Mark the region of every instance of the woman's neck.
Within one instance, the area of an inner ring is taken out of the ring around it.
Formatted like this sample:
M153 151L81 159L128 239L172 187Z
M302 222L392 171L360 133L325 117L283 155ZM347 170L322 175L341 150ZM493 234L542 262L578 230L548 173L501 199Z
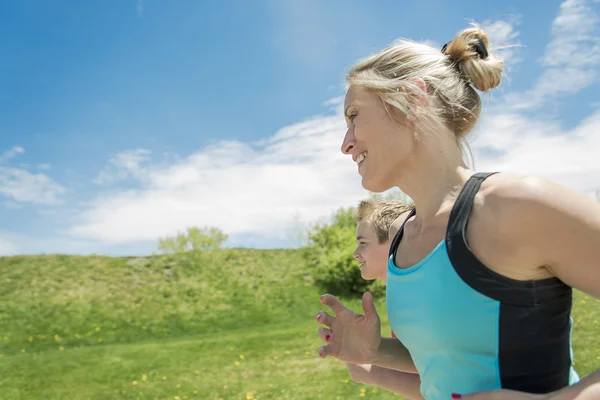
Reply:
M412 161L418 168L407 168L410 172L404 172L398 175L397 186L413 200L417 211L416 220L420 230L434 222L436 216L446 211L454 202L456 196L464 184L474 172L465 165L461 152L458 146L453 143L444 147L442 142L437 146L421 146L422 150L416 153Z

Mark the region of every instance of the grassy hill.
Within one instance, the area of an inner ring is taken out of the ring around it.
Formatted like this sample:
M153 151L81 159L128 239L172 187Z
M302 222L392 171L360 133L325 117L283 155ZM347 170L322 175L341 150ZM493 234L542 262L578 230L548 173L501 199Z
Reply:
M320 294L314 286L298 250L266 250L228 249L222 251L191 256L157 256L138 258L81 257L60 255L0 257L0 399L298 399L399 398L383 391L349 382L343 364L332 359L320 360L316 354L319 343L314 315L321 307L318 300ZM597 339L600 328L600 302L576 293L574 343L577 369L583 376L600 366L600 343ZM388 330L384 309L381 302L378 308ZM358 299L349 302L355 310L360 310Z

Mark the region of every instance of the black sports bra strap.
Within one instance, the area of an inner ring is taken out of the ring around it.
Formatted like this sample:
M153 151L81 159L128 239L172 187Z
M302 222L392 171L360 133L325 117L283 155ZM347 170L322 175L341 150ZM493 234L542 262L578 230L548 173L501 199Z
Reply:
M405 219L400 228L396 234L390 246L389 254L388 257L393 255L394 254L395 254L397 248L403 236L403 233L406 222L413 216L416 214L416 210L417 209L413 208Z
M447 230L447 235L450 236L458 235L460 238L465 230L473 205L474 199L478 192L482 182L490 176L498 172L486 173L480 173L482 172L473 174L463 187L452 209L449 220Z

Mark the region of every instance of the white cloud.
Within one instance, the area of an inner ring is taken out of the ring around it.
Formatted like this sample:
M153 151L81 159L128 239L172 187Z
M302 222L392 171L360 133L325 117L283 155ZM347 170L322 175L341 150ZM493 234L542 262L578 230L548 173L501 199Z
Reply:
M0 233L0 256L7 256L14 255L19 253L19 249L15 242L13 235L1 232Z
M150 165L144 169L134 168L143 188L97 198L81 217L81 224L71 228L70 233L78 237L116 243L155 239L166 234L171 234L188 226L217 226L230 234L253 234L279 239L289 233L289 226L295 218L310 220L327 215L340 206L353 205L367 194L361 186L351 159L341 153L340 148L346 124L340 114L333 113L283 128L273 136L254 146L234 141L223 141L166 166Z
M360 186L360 179L350 158L341 154L340 147L345 130L340 97L325 103L326 113L284 128L254 145L233 141L222 141L179 160L158 164L150 162L147 153L136 150L117 155L110 162L111 176L134 178L142 184L139 189L122 191L97 197L79 217L78 223L69 228L68 233L82 240L91 240L106 244L118 244L152 241L192 225L205 226L218 226L229 234L279 240L287 236L300 221L311 221L330 214L339 207L354 205L369 194ZM478 170L515 171L543 176L589 193L597 189L600 181L600 164L594 162L596 149L600 148L600 112L594 113L575 128L565 130L557 120L535 118L506 103L497 103L486 109L472 141ZM515 28L496 22L498 42L517 39Z
M545 69L534 86L524 94L516 94L508 99L514 109L528 109L542 106L546 102L555 100L557 96L561 96L574 94L596 82L598 77L597 68L600 64L600 20L597 8L592 6L592 2L599 2L592 0L566 0L561 4L559 12L552 24L551 39L547 45L545 53L541 60L541 64Z
M590 194L600 188L600 164L597 160L600 143L600 112L595 113L571 130L565 130L555 121L545 121L533 119L515 113L499 111L487 113L482 118L482 123L478 130L480 134L473 144L478 170L510 171L522 174L541 176Z
M116 155L109 160L108 165L104 170L100 172L94 182L98 184L105 184L117 182L128 178L143 179L146 173L146 169L142 165L149 160L150 151L145 149L135 149L133 150L124 152Z
M65 192L65 188L46 175L41 173L34 173L30 172L24 167L15 167L3 166L0 164L0 194L8 198L17 202L41 204L48 205L56 204L60 202L60 196ZM22 147L16 147L4 152L0 157L0 163L5 162L25 152Z
M507 20L487 21L482 24L482 27L488 35L491 46L490 51L502 58L507 65L513 66L522 60L518 57L520 45L517 39L520 33L516 28L520 23L520 16L514 16Z
M20 146L16 146L4 152L0 155L0 163L7 161L19 155L24 153L24 148Z

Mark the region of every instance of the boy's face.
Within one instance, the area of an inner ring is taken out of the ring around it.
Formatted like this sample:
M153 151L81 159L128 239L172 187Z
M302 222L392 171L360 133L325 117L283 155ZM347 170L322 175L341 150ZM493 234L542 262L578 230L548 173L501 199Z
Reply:
M385 283L387 272L387 266L389 249L390 245L388 240L380 244L374 229L369 222L362 221L357 224L356 237L357 247L353 255L359 263L362 278L366 280L380 279Z

